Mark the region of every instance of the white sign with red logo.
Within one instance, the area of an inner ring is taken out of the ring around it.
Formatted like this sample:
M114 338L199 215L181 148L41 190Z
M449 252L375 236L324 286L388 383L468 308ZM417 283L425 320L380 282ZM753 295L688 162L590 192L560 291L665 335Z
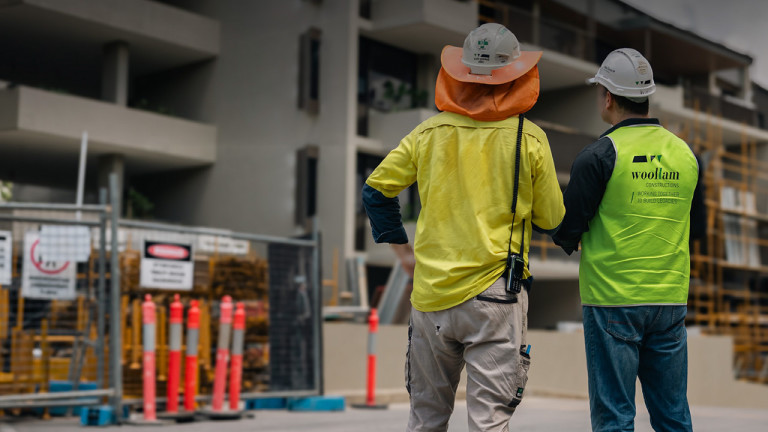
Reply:
M174 290L191 290L193 286L193 275L192 244L144 240L141 264L140 283L143 288L150 288Z
M22 297L26 298L60 300L74 300L76 296L75 286L76 278L76 262L47 261L40 253L39 246L40 239L39 233L34 231L25 233L24 246L24 256L22 268Z
M12 281L12 233L9 231L0 231L0 285L11 285Z

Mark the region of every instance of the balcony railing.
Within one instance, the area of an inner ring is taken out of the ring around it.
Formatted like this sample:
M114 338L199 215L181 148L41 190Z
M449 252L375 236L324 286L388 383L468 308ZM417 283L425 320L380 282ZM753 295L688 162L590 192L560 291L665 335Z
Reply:
M758 116L756 110L731 102L725 97L711 94L707 89L696 87L690 87L685 89L684 98L684 107L718 116L751 126L758 126Z
M581 59L590 60L588 50L589 39L586 30L566 23L542 16L539 20L538 31L533 14L529 11L503 3L486 0L480 0L480 8L479 22L497 22L510 29L521 42L531 43L538 46Z

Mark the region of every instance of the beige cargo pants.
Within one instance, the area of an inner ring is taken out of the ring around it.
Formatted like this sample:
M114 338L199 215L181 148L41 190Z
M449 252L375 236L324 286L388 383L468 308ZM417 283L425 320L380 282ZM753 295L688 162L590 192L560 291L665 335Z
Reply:
M526 351L528 295L525 289L516 297L506 294L503 277L478 296L450 309L434 312L422 312L412 309L409 330L409 343L405 367L406 387L410 395L411 406L408 432L439 432L447 430L462 369L467 366L467 387L466 391L469 432L507 432L509 420L523 396L530 359Z

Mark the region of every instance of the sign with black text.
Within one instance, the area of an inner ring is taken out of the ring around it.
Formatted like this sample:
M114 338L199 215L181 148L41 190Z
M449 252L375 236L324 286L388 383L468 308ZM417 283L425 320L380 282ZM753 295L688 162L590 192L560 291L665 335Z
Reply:
M41 255L39 246L40 237L38 232L31 231L25 234L24 243L24 252L22 270L22 288L21 293L22 297L27 298L57 300L74 300L76 296L75 288L76 272L76 263L67 261L50 261Z
M175 290L191 290L193 285L193 271L192 248L191 244L176 243L145 240L142 251L140 278L140 285L144 288L149 288Z

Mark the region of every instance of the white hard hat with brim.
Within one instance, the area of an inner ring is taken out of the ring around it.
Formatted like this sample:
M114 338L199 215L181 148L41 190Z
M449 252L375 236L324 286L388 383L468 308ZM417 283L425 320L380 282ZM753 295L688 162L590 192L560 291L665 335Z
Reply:
M472 74L470 67L466 65L462 62L463 48L448 45L443 48L441 56L441 62L442 66L453 79L463 82L495 85L507 83L519 78L529 72L539 61L543 53L542 51L521 51L519 56L507 65L492 70L490 75Z

